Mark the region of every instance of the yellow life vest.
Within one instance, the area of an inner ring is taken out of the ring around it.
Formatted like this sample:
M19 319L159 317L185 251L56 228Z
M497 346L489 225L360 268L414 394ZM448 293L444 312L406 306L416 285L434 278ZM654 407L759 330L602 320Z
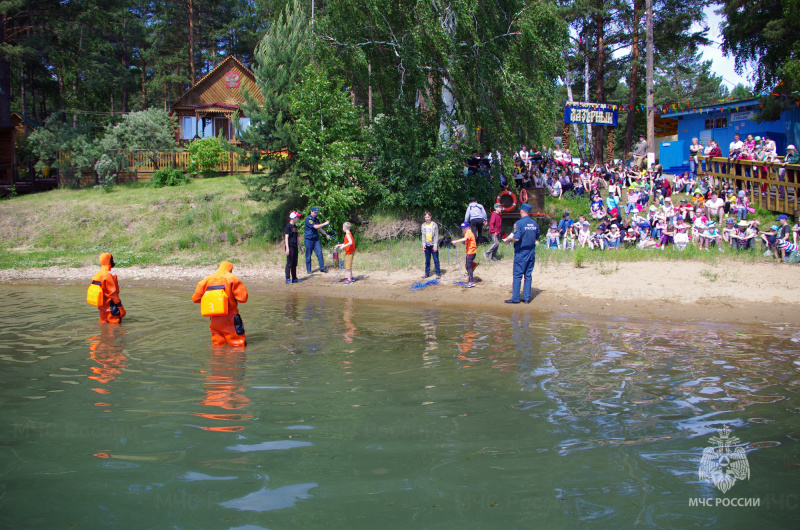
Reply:
M203 295L200 303L202 316L223 316L228 314L228 299L224 285L216 285L212 286L208 286L206 291Z
M87 292L86 299L87 303L94 306L99 307L103 305L103 293L100 281L93 280L89 286Z

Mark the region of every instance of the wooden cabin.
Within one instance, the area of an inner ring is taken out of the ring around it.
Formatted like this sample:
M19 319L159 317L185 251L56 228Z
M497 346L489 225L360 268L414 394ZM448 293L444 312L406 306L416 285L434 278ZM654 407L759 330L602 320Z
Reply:
M39 127L39 123L21 114L12 111L11 116L11 122L16 132L16 138L21 138L26 137Z
M243 93L245 89L261 103L263 98L256 84L253 72L233 56L229 56L218 65L181 96L171 107L172 112L178 117L179 126L178 137L181 142L187 143L196 138L216 137L221 135L233 143L238 143L238 132L246 130L249 126L250 119L244 115L240 108L245 99ZM234 124L233 121L238 112L238 123Z

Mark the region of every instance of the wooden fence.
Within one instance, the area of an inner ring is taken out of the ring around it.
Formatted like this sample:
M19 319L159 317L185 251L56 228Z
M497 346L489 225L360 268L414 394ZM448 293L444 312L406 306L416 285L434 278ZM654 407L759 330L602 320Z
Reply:
M185 170L188 164L189 155L187 151L171 152L160 152L155 156L157 168L154 164L153 159L146 153L140 152L128 153L126 163L127 169L118 176L118 182L129 182L141 180L149 180L155 170L167 167L174 167ZM226 161L216 166L217 171L233 174L238 173L252 173L251 165L241 163L237 154L229 153ZM79 187L95 185L99 183L97 173L93 171L83 171L79 177L71 176ZM69 166L69 156L64 153L59 153L59 165ZM60 171L59 182L62 186L67 184L70 179Z
M714 189L719 190L724 182L734 183L737 189L744 189L748 195L752 206L757 206L770 210L796 215L800 209L800 201L798 197L800 190L800 165L788 165L784 167L782 162L767 162L742 160L733 162L726 158L708 158L700 156L701 161L705 162L706 172L713 177L712 182ZM779 174L779 169L785 169L784 177Z

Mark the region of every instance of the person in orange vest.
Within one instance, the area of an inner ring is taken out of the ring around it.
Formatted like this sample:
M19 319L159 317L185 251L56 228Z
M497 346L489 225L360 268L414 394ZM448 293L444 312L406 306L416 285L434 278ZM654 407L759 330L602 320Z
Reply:
M119 323L126 313L119 296L119 286L117 276L109 271L115 266L113 256L109 253L102 253L99 257L101 268L93 277L87 293L87 302L98 307L100 323Z
M216 346L222 346L226 344L233 346L246 346L246 338L242 320L238 310L238 303L245 303L249 297L246 287L236 276L232 274L233 266L230 262L223 261L216 272L197 283L196 289L192 297L192 301L201 304L201 315L210 317L209 329L212 335L212 343Z

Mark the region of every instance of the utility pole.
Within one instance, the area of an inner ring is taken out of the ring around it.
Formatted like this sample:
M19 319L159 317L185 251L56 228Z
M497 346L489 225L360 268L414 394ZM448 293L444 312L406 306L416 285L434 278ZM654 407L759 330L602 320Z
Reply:
M653 52L654 45L653 40L653 19L652 0L646 0L646 75L647 109L647 139L648 153L655 153L654 145L655 141L654 134L654 111L653 107L654 101L653 76L654 75ZM647 164L649 167L649 160Z

